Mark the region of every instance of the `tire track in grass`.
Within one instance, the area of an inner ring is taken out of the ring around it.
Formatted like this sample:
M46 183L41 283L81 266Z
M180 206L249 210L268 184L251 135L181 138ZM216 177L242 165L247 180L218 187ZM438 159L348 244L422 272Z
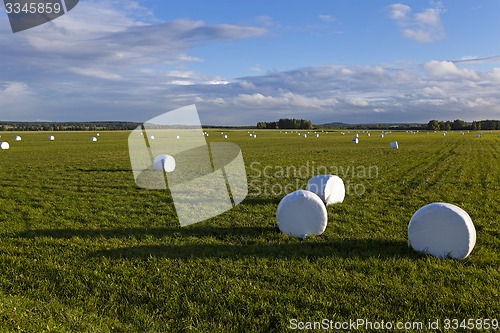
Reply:
M389 189L392 195L395 199L400 199L413 196L416 193L420 193L431 185L432 188L432 180L438 180L439 176L446 172L446 169L440 171L440 167L445 164L442 162L449 160L458 144L451 145L447 144L445 147L438 146L431 151L425 150L429 153L423 156L418 153L422 151L423 147L419 146L413 151L406 153L407 158L394 159L392 164L389 168L391 176L390 180L384 179L380 180L384 183L379 185L387 187L387 183L390 183ZM409 162L413 162L408 166Z
M396 239L404 239L406 232L406 226L412 214L423 204L424 200L420 194L426 178L432 175L441 161L449 157L455 146L448 144L440 144L427 146L419 142L400 140L406 148L398 151L392 150L385 150L383 154L372 156L372 160L364 161L380 166L379 176L372 179L359 180L366 184L367 194L356 199L355 207L349 208L351 219L354 215L363 227L364 232L372 236L377 235L381 232ZM399 142L400 137L396 137Z

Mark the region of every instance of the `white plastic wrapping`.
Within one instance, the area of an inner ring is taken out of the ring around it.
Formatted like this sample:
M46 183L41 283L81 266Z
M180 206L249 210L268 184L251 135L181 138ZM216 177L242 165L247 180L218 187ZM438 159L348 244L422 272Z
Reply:
M441 258L451 257L457 259L462 259L467 257L474 248L476 240L476 231L470 216L461 208L448 203L431 203L419 209L412 217L408 226L408 242L410 247L417 251L426 253Z
M324 204L320 197L310 191L302 190L298 190L287 195L281 200L278 206L276 215L278 228L284 233L293 236L301 238L305 238L309 235L319 235L323 233L327 225L327 212Z

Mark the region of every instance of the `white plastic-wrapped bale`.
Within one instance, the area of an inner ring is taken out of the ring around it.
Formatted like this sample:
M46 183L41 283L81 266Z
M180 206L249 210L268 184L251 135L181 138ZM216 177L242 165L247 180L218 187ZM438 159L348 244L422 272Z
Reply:
M319 134L315 134L315 137L318 138L319 138Z
M92 142L96 142L99 140L95 137L93 137L89 140Z
M372 135L369 133L365 134L369 137Z
M394 149L398 149L398 142L396 141L394 142L390 142L390 148Z
M49 136L48 139L50 141L54 141L55 139L55 137L53 136Z
M307 138L307 134L303 134L303 138Z
M345 197L345 186L343 180L339 177L335 175L319 175L313 177L308 181L306 189L314 193L320 197L326 205L329 205L343 202Z
M304 239L309 235L321 235L327 227L327 212L324 204L320 197L309 191L303 190L299 190L288 194L281 200L278 206L276 214L277 221L277 225L281 232L286 234Z
M379 137L384 138L384 134L383 133L379 135L381 136Z
M476 138L480 138L481 136L481 134L476 134Z
M444 258L449 257L457 259L462 259L467 257L472 251L476 241L476 231L473 223L469 215L461 208L448 203L431 203L419 209L412 217L408 226L408 245L418 252L424 252L439 258Z
M253 138L256 139L257 137L257 135L255 134L253 134Z
M229 137L226 135L224 135L224 139L227 139Z
M10 144L7 142L0 142L0 149L2 150L6 150L10 149Z
M98 133L95 135L98 137L101 135Z
M354 136L356 138L360 137L358 136L360 135L356 133Z
M442 133L443 136L446 136L446 133Z
M22 141L22 137L20 136L15 136L14 139L14 141Z
M352 139L352 143L358 144L359 143L359 139L355 137L355 138Z
M154 160L153 165L153 169L156 171L161 171L172 172L175 170L176 164L174 157L167 155L161 154L163 155L158 155Z
M155 140L155 136L153 135L151 135L150 138L150 140Z

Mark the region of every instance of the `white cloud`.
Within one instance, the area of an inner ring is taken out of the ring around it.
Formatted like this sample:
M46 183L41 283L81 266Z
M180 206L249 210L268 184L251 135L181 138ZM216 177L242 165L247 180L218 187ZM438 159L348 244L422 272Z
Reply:
M411 16L412 9L408 6L400 3L391 5L388 7L389 17L398 23L400 29L403 36L421 43L428 43L437 41L443 39L445 35L444 29L441 20L441 15L444 11L442 4L439 2L435 2L433 8L428 8Z
M318 16L320 20L326 23L332 23L336 21L336 18L330 15L320 15Z
M459 69L453 62L449 61L439 61L433 60L424 64L424 68L433 75L443 77L450 76L457 76L465 79L474 80L478 80L479 78L478 74L474 70L463 68L465 69Z
M89 68L73 67L73 66L68 68L68 71L81 75L93 77L108 80L115 80L123 78L120 75L102 70L94 68Z
M434 86L432 87L426 87L422 89L422 93L427 96L432 96L434 95L439 96L443 96L446 94L444 90L443 89L439 87Z
M367 107L369 106L369 102L366 100L361 98L355 97L356 98L351 98L346 100L347 103L353 106L358 107Z
M408 15L411 11L411 8L408 6L403 4L397 3L398 4L393 4L388 7L389 13L391 19L401 21L406 19Z
M281 92L275 96L265 95L261 93L247 94L240 94L232 100L233 104L240 105L253 106L253 107L257 106L265 108L281 107L290 108L298 107L299 108L313 108L315 109L325 107L333 107L337 102L334 98L321 99L316 97L310 97L290 92Z
M16 119L18 117L22 117L28 119L34 119L35 115L40 107L40 103L37 95L29 85L23 82L15 81L0 83L0 107L2 120Z
M431 32L423 30L405 29L402 32L403 36L408 37L406 38L412 39L418 42L425 43L433 42L435 39L435 37Z
M255 64L257 65L246 68L250 71L255 72L257 73L262 72L263 72L263 70L260 64Z
M26 83L22 82L6 82L0 90L0 96L3 98L7 98L17 96L31 95L32 93L31 89L29 87Z
M247 81L240 81L238 84L244 89L255 89L255 85L251 82Z
M420 13L417 13L415 16L416 21L422 24L432 26L437 26L441 24L440 19L440 13L437 9L433 8L429 8Z
M490 74L490 77L494 80L498 82L500 82L500 68L493 68L493 69Z

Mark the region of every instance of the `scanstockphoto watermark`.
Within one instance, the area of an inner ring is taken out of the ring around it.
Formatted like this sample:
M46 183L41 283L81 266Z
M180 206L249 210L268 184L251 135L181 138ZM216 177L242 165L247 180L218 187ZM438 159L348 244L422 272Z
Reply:
M363 196L367 190L365 183L366 180L377 178L379 177L379 169L377 165L333 165L327 166L319 164L314 161L308 161L302 165L289 165L285 166L277 165L268 165L255 161L250 163L248 176L249 186L249 194L258 196L261 195L282 196L299 189L305 188L308 179L314 176L324 174L329 174L336 175L343 179L347 195Z

